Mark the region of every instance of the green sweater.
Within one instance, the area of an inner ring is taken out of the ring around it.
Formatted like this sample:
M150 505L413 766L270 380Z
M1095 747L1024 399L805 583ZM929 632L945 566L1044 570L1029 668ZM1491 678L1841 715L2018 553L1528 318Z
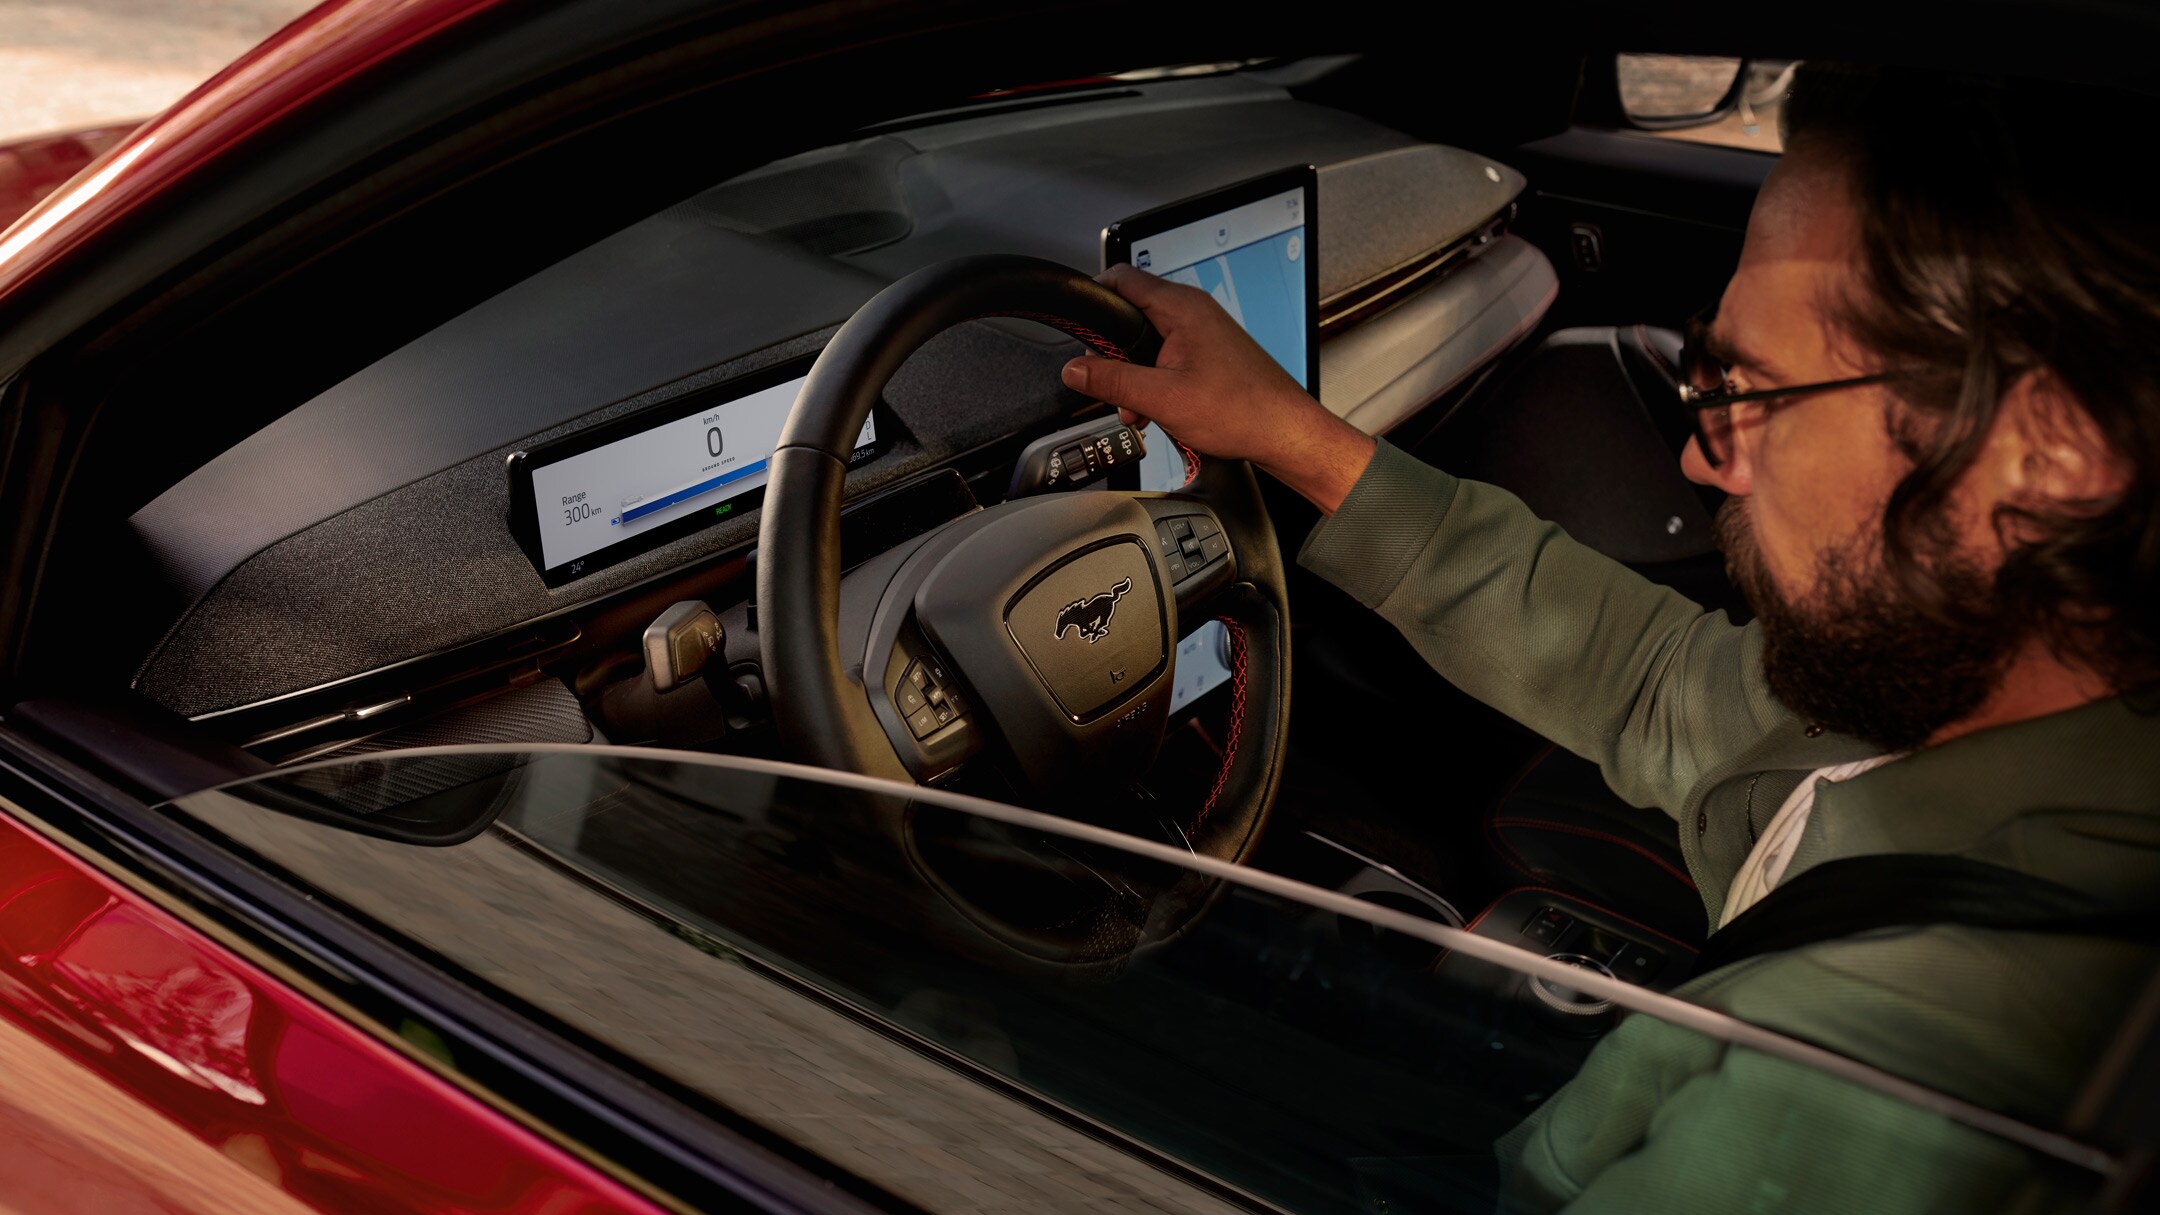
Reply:
M1759 635L1575 542L1502 489L1446 475L1384 443L1339 511L1316 527L1299 560L1393 623L1447 680L1599 767L1619 797L1672 814L1711 924L1758 831L1809 771L1869 754L1865 744L1832 735L1816 737L1767 690ZM1513 1209L1583 1212L1978 1211L1999 1208L2032 1174L2022 1150L1883 1095L1637 1015L1604 1039L1577 1078L1498 1145ZM1675 994L2042 1126L2058 1127L2116 1026L2154 970L2155 954L2132 943L1947 927L1882 932L1746 960L1683 985ZM1953 854L2010 866L2094 893L2126 909L2160 905L2160 718L2117 699L1970 735L1821 789L1785 879L1829 859L1891 851Z

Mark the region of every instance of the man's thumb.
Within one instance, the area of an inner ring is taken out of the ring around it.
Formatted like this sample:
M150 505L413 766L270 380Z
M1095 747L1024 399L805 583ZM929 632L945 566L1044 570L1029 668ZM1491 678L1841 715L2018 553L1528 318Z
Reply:
M1064 384L1073 390L1110 404L1129 407L1145 414L1151 414L1150 403L1168 386L1159 382L1170 374L1164 370L1093 356L1082 356L1072 360L1063 367L1061 377Z

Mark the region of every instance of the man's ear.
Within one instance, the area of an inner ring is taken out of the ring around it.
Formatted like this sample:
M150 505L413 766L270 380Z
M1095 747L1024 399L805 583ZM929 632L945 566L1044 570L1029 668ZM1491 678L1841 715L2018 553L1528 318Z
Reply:
M1988 455L1996 462L2006 504L2046 513L2099 509L2122 492L2131 476L2127 462L2111 448L2104 433L2087 410L2053 375L2044 370L2025 373L2005 392Z

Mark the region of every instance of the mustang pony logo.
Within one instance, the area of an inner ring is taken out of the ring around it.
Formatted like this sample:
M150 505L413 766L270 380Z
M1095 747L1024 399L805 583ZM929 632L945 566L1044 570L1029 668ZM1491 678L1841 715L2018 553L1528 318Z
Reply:
M1132 579L1127 577L1115 584L1109 591L1074 601L1066 606L1059 612L1055 637L1061 640L1069 629L1075 629L1090 645L1108 636L1108 627L1118 601L1132 589Z

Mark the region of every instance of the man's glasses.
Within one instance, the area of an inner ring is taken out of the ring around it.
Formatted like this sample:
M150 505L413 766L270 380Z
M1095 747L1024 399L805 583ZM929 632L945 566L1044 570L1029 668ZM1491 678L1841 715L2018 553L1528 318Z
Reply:
M1901 373L1889 372L1851 378L1739 392L1730 390L1730 368L1712 352L1709 335L1718 310L1714 304L1687 322L1679 368L1679 399L1692 413L1695 437L1708 464L1718 468L1733 455L1734 435L1730 406L1742 402L1826 391L1883 382Z

